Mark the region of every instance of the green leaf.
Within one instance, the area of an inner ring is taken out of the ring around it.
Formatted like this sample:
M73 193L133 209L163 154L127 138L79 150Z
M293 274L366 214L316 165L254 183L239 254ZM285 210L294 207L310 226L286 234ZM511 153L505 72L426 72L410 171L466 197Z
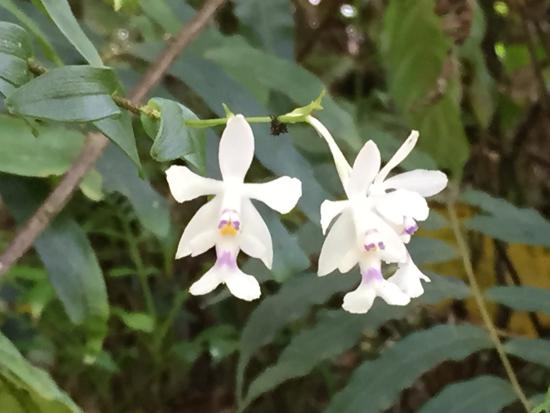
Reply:
M264 299L251 314L242 332L239 346L240 350L237 372L237 399L240 400L243 394L244 374L249 361L258 349L271 342L277 333L288 323L301 317L314 305L326 302L334 293L351 288L353 284L349 277L331 277L319 278L312 274L305 274L291 279L282 286L278 293Z
M34 246L47 270L50 281L68 316L73 323L84 326L88 340L87 344L88 356L93 357L101 348L101 344L107 331L107 323L109 311L105 282L95 254L84 232L76 222L63 214L54 219L35 242ZM10 211L20 223L30 216L39 206L47 193L47 189L42 182L4 175L0 181L0 191Z
M32 56L32 43L30 37L25 29L20 26L19 25L7 22L0 22L0 37L2 41L0 44L0 52L6 54L15 56L23 60L25 60Z
M433 0L420 0L412 2L405 0L391 0L385 12L381 41L382 58L387 71L389 90L391 96L410 125L420 131L420 147L425 149L441 165L449 168L455 173L460 173L468 155L468 144L460 116L460 73L455 68L447 81L447 86L443 94L432 99L431 95L439 88L438 80L442 74L444 66L449 64L448 52L452 45L449 39L444 35L440 19L435 15Z
M515 206L503 199L493 197L485 192L474 190L469 190L462 193L461 200L486 212L487 214L474 216L474 217L465 221L465 226L470 229L483 233L489 236L506 242L550 246L550 221L546 220L538 211L528 208L519 208Z
M94 125L104 134L108 137L123 150L130 159L136 164L139 169L141 165L136 145L136 139L134 134L131 115L127 111L122 111L120 114L113 117L105 118L94 122Z
M386 307L378 306L366 315L353 315L341 310L328 312L322 315L317 323L310 329L302 330L299 334L295 335L290 343L284 350L276 363L265 370L251 383L245 399L239 409L243 410L259 396L273 389L282 383L290 379L307 375L320 362L334 357L342 353L354 345L359 339L365 329L375 330L381 325L393 318L398 318L406 313L398 307Z
M486 290L485 295L487 299L517 310L522 311L536 312L540 311L550 315L550 291L546 289L526 286L497 286Z
M0 0L0 6L13 15L37 40L40 44L46 57L56 64L61 65L62 61L53 47L45 35L37 24L23 12L21 11L20 7L13 2L13 0Z
M248 45L244 39L238 36L224 37L216 37L215 47L206 48L203 54L206 59L217 63L234 78L243 85L247 84L246 79L251 77L270 89L286 95L297 105L304 105L326 88L317 77L296 63L282 59ZM323 110L316 115L325 125L353 148L357 149L363 144L355 127L352 117L329 96L324 96L323 101Z
M129 312L124 310L120 308L112 307L112 313L118 317L127 327L133 330L140 331L147 333L151 333L154 329L155 325L155 321L153 317L147 313L139 312Z
M288 0L272 0L268 2L260 0L240 0L236 2L235 13L242 23L245 23L257 36L263 48L280 57L288 59L293 59L294 45L294 20L292 12L292 3Z
M431 280L429 283L422 283L425 291L424 294L417 299L421 303L430 305L439 303L444 300L448 299L461 300L468 298L471 294L470 288L461 280L451 276L443 276L429 272L428 275Z
M457 257L457 251L447 243L439 239L417 236L412 238L411 242L409 245L409 251L415 262L418 265L443 262L451 260Z
M419 411L419 413L439 413L443 412L454 413L469 413L473 412L494 413L499 413L502 409L516 400L516 397L512 387L508 382L500 378L492 376L482 376L471 380L449 385L438 394L427 402Z
M160 238L164 238L168 235L170 222L170 218L168 206L165 198L158 194L147 181L140 178L136 167L118 147L109 145L100 159L97 164L97 168L104 178L104 190L107 192L117 192L125 196L133 207L140 222L145 228Z
M102 176L101 176L96 169L92 169L85 175L79 186L83 194L91 200L96 202L101 201L104 197L102 190L102 186L103 180Z
M186 127L185 120L198 120L198 117L190 110L177 102L168 99L156 98L149 100L148 105L156 109L160 112L161 118L157 127L153 128L149 127L144 127L148 133L154 132L150 136L154 141L150 151L151 157L160 162L165 162L180 158L188 159L190 155L196 153L196 149L205 143L204 130L200 129ZM142 120L151 121L144 115L142 115ZM201 169L201 165L194 165Z
M0 22L0 39L3 39L0 43L0 77L15 86L19 86L27 82L31 79L27 64L27 60L32 54L32 46L30 38L26 30L18 25L6 22Z
M6 101L6 105L11 112L20 115L43 119L70 122L84 122L96 120L118 114L121 112L110 96L117 90L117 80L112 70L105 68L96 68L89 66L65 66L65 67L53 69L17 89Z
M521 358L532 363L539 364L550 369L550 340L540 339L531 339L522 337L520 338L514 338L509 340L504 346L507 353L514 356Z
M383 412L390 408L402 390L412 385L417 378L434 367L447 360L460 360L479 350L491 348L492 344L484 330L470 325L455 326L451 325L440 325L424 331L416 332L406 337L381 353L377 359L364 361L355 371L345 387L333 397L325 413L352 413L356 412L365 413Z
M34 136L31 128L24 120L4 115L0 115L0 165L0 171L12 174L27 176L44 177L63 174L70 166L73 161L78 155L84 143L84 138L82 134L76 131L68 129L58 125L37 125L36 130L38 137Z
M166 3L165 0L157 0L152 2L145 0L139 0L139 3L145 15L146 15L152 20L168 32L174 34L178 31L181 26L182 22Z
M530 413L550 413L550 387L543 402L532 410L531 411Z
M0 407L4 408L8 402L10 406L17 406L21 400L25 406L20 406L21 412L46 413L78 413L82 410L61 390L57 386L50 376L44 371L32 365L21 355L17 349L4 335L0 333L0 376L2 380L2 385L0 391ZM3 410L4 412L17 413L17 410ZM13 397L7 396L5 390L9 390Z
M94 46L82 30L73 14L69 4L67 0L40 0L43 5L54 22L67 39L79 52L87 61L90 65L100 67L104 66L102 60Z

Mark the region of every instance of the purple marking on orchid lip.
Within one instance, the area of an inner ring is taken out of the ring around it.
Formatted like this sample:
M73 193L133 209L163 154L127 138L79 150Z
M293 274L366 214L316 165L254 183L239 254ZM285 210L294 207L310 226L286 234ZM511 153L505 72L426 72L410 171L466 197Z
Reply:
M366 250L367 251L368 251L372 250L376 248L376 245L373 243L368 243L370 244L365 244L364 246Z
M406 227L404 230L405 233L409 235L413 235L418 229L418 227L417 225L413 225L413 226Z
M362 278L362 282L368 282L384 280L381 272L378 268L373 267L369 267L365 272L361 271Z
M217 253L217 257L216 264L218 266L226 266L230 268L236 268L237 266L236 259L236 255L235 257L228 251L222 251L221 254Z
M378 242L378 248L382 250L386 249L385 248L385 246L384 242L380 242L382 241Z
M218 229L219 229L226 225L229 222L226 220L220 220L218 225Z
M234 229L238 231L240 228L240 222L238 221L233 221L232 224L234 228Z

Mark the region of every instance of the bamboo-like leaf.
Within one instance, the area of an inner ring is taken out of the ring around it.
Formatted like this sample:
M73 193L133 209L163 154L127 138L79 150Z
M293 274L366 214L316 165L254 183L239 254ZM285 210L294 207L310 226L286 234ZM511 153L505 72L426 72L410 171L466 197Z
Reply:
M541 365L550 369L550 340L543 339L513 338L504 345L507 353L523 359L530 362Z
M366 361L356 369L346 386L333 397L325 413L381 413L388 409L399 395L402 390L410 386L421 375L446 360L460 360L475 352L492 346L486 332L479 328L469 325L458 326L448 325L442 325L411 334L381 353L377 359Z
M81 28L73 13L67 0L40 0L43 5L54 22L67 39L79 52L87 61L90 65L100 67L104 65L96 49Z
M516 397L512 387L508 382L500 378L492 376L483 376L467 381L449 385L438 394L427 402L419 411L419 413L470 413L474 412L493 413L499 413L506 406L514 402Z
M237 400L242 397L245 369L255 352L267 343L271 342L274 337L285 325L301 317L314 305L323 303L336 292L351 288L353 280L342 277L328 277L320 279L311 273L300 276L296 276L283 285L278 293L263 300L251 314L242 332L240 342L240 351L237 372Z
M550 315L550 290L540 288L525 286L497 286L486 290L485 295L488 299L516 310L523 311L531 311L535 312L540 311Z
M42 119L70 122L82 122L98 120L121 113L111 97L118 87L117 81L112 70L105 68L96 68L89 66L65 66L65 67L53 69L20 87L6 99L6 105L12 113Z

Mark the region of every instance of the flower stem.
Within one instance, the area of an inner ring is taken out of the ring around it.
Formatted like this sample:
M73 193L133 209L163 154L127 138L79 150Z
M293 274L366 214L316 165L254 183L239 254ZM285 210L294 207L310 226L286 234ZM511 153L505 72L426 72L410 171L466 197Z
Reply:
M329 131L319 120L310 115L305 118L306 123L307 121L327 143L333 157L336 168L344 189L346 190L351 170L351 167Z
M476 278L470 256L469 249L461 230L460 225L455 206L455 202L458 192L458 184L455 188L451 188L451 193L448 200L447 207L452 227L463 263L466 274L483 321L486 327L513 389L524 408L526 412L530 412L530 404L524 392L523 391L500 339L496 328L490 316L479 285Z

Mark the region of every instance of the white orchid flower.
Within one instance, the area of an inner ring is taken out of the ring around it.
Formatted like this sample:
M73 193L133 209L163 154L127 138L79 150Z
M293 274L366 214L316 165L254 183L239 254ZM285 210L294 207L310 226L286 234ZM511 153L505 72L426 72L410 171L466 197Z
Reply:
M338 216L327 236L320 253L318 275L323 276L337 269L342 273L349 272L358 262L362 278L358 288L344 297L343 309L355 313L366 313L378 295L391 305L405 305L413 298L423 294L423 289L420 280L430 281L416 266L409 255L404 244L409 242L411 236L417 229L417 222L428 218L429 209L424 197L433 195L441 191L447 184L446 175L439 171L417 170L403 173L387 179L388 175L413 150L419 134L414 130L382 170L380 153L375 143L368 140L359 153L352 168L348 163L326 128L315 118L309 116L308 121L328 143L348 199L341 201L324 201L321 206L321 225L324 234L334 219ZM382 275L381 262L398 263L398 270L386 281Z
M217 259L213 267L189 288L192 295L206 294L212 291L221 283L225 283L233 295L247 301L257 299L261 294L260 287L256 278L241 271L237 264L238 253L242 250L249 256L260 259L271 270L273 255L272 239L269 230L261 216L250 200L260 200L279 213L288 213L296 204L301 195L301 180L284 176L265 183L251 184L243 182L254 155L254 137L251 127L241 114L229 118L219 144L219 163L223 181L202 177L182 166L172 166L166 171L167 179L173 197L180 203L205 195L215 195L212 199L199 209L184 230L176 252L176 259L188 256L197 256L215 246Z

